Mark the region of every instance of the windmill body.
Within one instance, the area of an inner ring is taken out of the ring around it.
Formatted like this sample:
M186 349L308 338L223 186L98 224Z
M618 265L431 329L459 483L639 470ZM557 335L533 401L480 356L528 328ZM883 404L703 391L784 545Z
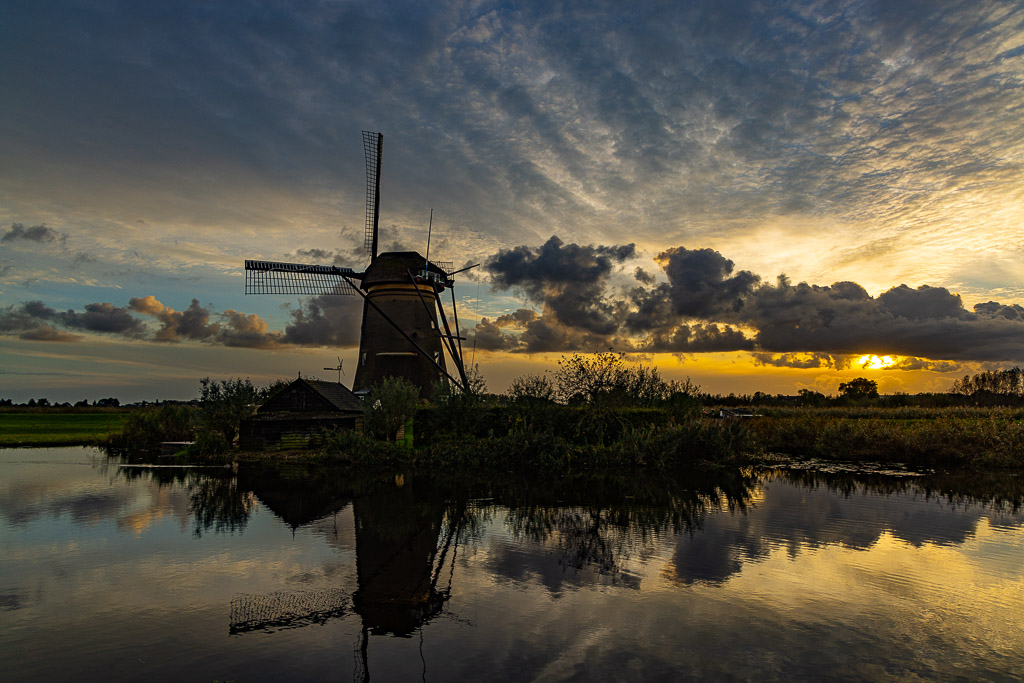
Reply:
M364 300L359 353L353 391L361 392L389 377L403 377L419 388L421 396L426 396L437 381L446 378L467 389L468 383L462 357L457 313L453 335L439 295L453 284L451 263L430 261L415 251L377 253L380 197L379 192L383 135L364 131L363 137L366 160L367 188L365 245L370 255L370 263L363 272L337 266L298 264L251 260L245 262L246 294L361 295ZM446 351L461 378L457 380L448 372L445 357Z
M358 361L353 390L362 391L390 376L405 378L421 389L421 394L442 378L446 367L436 311L439 303L436 285L429 278L410 278L409 273L421 272L426 259L416 251L382 253L374 260L363 274L361 287L367 295L363 310ZM438 266L431 264L426 271L442 278L447 276ZM412 338L412 344L391 322L395 323ZM426 352L426 356L416 346Z

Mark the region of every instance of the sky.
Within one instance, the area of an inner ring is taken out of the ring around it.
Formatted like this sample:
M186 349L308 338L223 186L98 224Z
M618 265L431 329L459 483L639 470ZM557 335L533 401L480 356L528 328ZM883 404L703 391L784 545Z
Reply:
M885 392L945 391L963 374L1024 364L1024 5L1009 1L795 2L327 2L143 3L100 0L34 2L8 1L0 7L0 355L0 397L134 401L194 397L201 377L251 377L255 383L298 375L337 378L327 367L355 368L361 301L356 297L245 296L244 258L364 267L365 174L361 130L382 131L381 249L425 249L433 209L431 256L475 268L457 277L456 298L472 361L497 393L518 376L552 370L561 356L615 349L673 379L689 378L713 393L835 393L839 382L864 375Z

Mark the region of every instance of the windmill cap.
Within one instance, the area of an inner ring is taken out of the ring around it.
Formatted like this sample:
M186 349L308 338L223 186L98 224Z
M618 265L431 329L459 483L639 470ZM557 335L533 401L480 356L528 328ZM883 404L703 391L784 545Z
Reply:
M414 276L423 270L425 259L422 255L414 251L405 251L401 252L388 252L380 254L367 268L362 279L362 285L364 289L372 285L388 283L407 283L409 279L408 273L412 272ZM427 272L436 273L443 277L447 278L447 274L433 263L429 263Z

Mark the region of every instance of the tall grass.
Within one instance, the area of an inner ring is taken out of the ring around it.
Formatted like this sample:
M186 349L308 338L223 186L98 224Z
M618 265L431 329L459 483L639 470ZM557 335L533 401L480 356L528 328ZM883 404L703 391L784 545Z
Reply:
M994 467L1023 467L1024 462L1024 411L1018 408L951 408L844 408L765 409L762 417L746 420L754 445L763 452L832 460L894 462L923 467L951 466Z

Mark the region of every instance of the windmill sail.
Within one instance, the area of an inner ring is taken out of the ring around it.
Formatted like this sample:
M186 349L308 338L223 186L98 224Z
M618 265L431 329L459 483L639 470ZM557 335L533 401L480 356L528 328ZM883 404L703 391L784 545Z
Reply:
M334 266L312 265L253 260L245 260L246 281L245 294L287 294L310 295L353 295L355 291L347 279L358 275L351 269Z
M364 246L371 256L371 260L376 259L378 250L378 234L380 197L379 193L383 134L367 131L362 131L366 169L366 220L364 238Z

